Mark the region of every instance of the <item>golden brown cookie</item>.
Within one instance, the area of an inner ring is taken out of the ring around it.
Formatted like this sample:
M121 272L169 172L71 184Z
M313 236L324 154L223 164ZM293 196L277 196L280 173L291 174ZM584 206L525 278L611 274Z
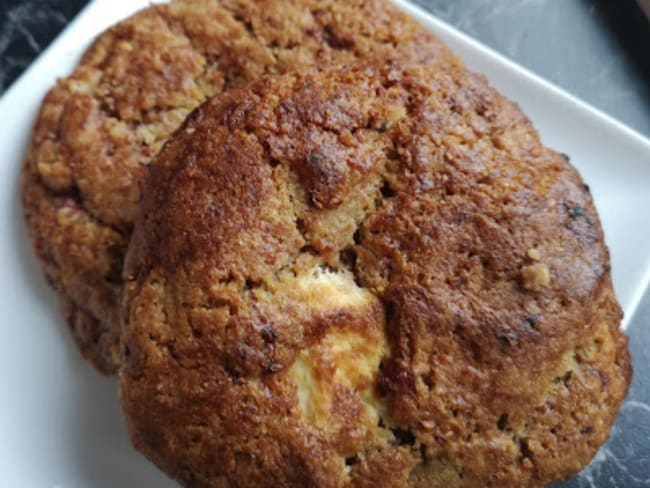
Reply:
M631 370L626 338L619 328L621 313L611 286L609 257L592 199L579 175L563 156L544 147L527 118L478 76L459 69L367 65L331 74L295 74L261 80L248 88L223 94L198 108L160 153L146 181L142 209L126 259L124 355L120 376L122 405L134 445L182 485L196 487L257 486L355 486L472 487L537 486L578 473L605 440L629 385Z
M240 86L265 74L345 65L360 59L382 58L423 63L458 63L445 46L419 25L382 0L326 1L320 0L177 0L168 5L151 6L102 34L86 53L72 76L61 80L46 96L35 127L23 175L23 195L28 229L47 277L58 292L68 321L82 353L104 373L115 371L119 356L119 322L117 307L122 288L121 269L141 191L141 184L151 159L190 111L209 97L230 88Z

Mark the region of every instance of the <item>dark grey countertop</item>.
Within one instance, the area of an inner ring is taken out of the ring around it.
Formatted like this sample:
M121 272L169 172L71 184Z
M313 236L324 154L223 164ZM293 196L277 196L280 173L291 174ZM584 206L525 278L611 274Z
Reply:
M633 0L414 0L420 5L449 23L635 129L650 138L650 24ZM650 292L644 299L632 320L628 330L635 371L632 387L608 442L600 451L587 469L575 479L558 485L562 487L650 487L650 327ZM82 0L0 0L0 94L4 91L86 2Z

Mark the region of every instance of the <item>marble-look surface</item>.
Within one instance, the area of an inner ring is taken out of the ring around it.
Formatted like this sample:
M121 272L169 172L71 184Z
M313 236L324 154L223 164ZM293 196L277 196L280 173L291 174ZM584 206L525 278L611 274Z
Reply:
M0 95L11 83L50 42L65 26L86 2L81 0L0 0Z
M413 0L437 16L632 127L650 138L650 25L633 0ZM591 464L576 479L557 485L562 488L603 487L627 488L650 487L650 334L650 292L645 298L632 320L628 330L635 371L632 387L608 442L599 452ZM86 2L82 0L0 0L0 93L6 89L11 83L48 44Z
M650 136L650 23L636 3L630 0L412 0L437 16L517 62L646 135Z

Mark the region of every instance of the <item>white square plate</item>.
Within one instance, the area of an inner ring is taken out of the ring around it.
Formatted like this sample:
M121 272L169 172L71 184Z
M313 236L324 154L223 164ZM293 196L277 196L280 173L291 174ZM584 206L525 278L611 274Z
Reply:
M57 301L42 278L25 235L18 185L20 167L34 117L43 95L57 77L68 74L91 39L109 25L150 3L146 0L118 1L94 0L0 100L0 143L4 159L0 167L0 305L2 312L2 339L0 343L0 384L3 392L0 407L0 486L33 488L146 487L176 487L130 447L120 415L115 378L103 378L82 361L59 315ZM393 0L446 41L472 69L487 74L492 84L524 108L548 145L569 155L593 190L611 251L615 289L626 314L625 328L650 279L650 141L498 55L403 0Z

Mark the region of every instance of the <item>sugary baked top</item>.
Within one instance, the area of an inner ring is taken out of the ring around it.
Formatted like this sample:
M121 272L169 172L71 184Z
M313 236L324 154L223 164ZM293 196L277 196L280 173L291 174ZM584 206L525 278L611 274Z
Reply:
M607 435L630 380L630 362L624 335L618 329L621 313L612 291L607 250L589 191L565 157L544 147L529 121L480 77L461 69L368 64L332 73L296 74L269 78L210 100L195 111L164 148L151 169L125 268L127 282L121 396L134 445L185 486L536 486L573 474L586 464Z

